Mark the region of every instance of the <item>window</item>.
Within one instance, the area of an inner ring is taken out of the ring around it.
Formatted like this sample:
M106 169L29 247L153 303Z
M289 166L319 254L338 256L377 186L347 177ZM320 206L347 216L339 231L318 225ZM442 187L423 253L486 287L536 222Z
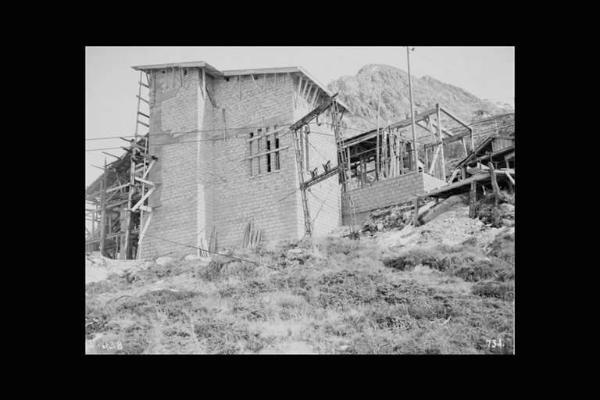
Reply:
M254 175L253 174L253 162L252 153L253 143L254 133L252 132L250 132L249 137L250 137L249 144L249 164L250 176Z
M280 152L278 151L274 153L275 163L274 168L277 170L281 169L280 168ZM273 135L274 139L274 144L276 149L279 149L280 147L278 133L274 133Z
M260 175L262 173L270 173L279 170L281 166L280 161L280 151L283 150L280 146L280 137L282 128L278 129L276 125L272 127L266 127L263 129L259 129L255 132L250 132L248 142L248 155L250 176ZM264 149L263 147L264 140Z
M270 137L268 133L269 128L265 128L266 142L266 152L267 152L266 156L267 168L267 172L271 172L271 159L272 153L270 153L271 147L271 142Z

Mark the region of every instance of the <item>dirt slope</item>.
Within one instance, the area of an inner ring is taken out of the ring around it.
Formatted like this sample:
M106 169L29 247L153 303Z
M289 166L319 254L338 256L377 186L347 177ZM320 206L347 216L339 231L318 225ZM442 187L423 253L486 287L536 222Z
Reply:
M235 253L249 261L238 261L219 256L211 262L204 260L176 260L159 267L156 263L138 264L127 273L113 273L107 279L86 283L86 352L127 354L214 353L234 354L295 353L351 354L386 353L512 353L514 348L513 329L514 307L514 227L493 228L478 220L469 219L467 206L461 204L423 226L385 229L357 240L338 237L330 237Z

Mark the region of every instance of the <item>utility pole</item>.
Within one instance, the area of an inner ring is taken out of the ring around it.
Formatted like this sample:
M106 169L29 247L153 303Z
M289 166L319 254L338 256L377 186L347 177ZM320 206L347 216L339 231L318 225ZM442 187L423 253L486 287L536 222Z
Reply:
M418 162L417 149L416 136L414 116L414 110L412 93L412 89L410 67L410 46L407 46L407 56L408 72L409 94L410 107L411 119L412 139L413 143L413 157L412 157L414 165L414 170L418 172Z

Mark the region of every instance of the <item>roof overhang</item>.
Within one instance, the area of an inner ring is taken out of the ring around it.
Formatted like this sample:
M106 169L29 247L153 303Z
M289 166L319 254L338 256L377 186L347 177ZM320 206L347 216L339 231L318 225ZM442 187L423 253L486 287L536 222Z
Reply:
M301 67L293 66L291 67L261 68L255 69L226 70L222 72L225 77L266 74L299 73L309 80L324 92L327 96L332 97L333 93L326 88L326 87L307 71ZM346 111L351 112L350 108L343 102L337 98L335 98L336 103L343 107Z
M208 74L217 77L222 77L223 73L204 61L194 61L192 62L188 62L170 63L160 64L146 65L132 66L132 70L133 69L137 71L142 71L146 72L152 70L162 69L179 68L201 68L205 69Z

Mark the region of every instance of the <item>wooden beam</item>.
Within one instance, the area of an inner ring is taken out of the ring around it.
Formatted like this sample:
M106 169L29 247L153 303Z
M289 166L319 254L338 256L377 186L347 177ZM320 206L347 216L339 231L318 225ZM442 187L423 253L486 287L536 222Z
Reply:
M297 97L300 97L302 94L302 90L304 89L304 85L306 85L307 81L306 81L300 77L300 79L298 82L298 90Z
M125 218L125 226L121 227L125 234L123 238L122 238L120 254L119 258L123 260L127 259L130 247L131 237L131 231L132 219L131 212L127 209ZM128 209L131 208L131 204L133 200L133 195L135 191L134 185L135 185L135 155L138 146L132 140L132 154L130 163L130 167L129 180L130 188L128 192ZM137 140L137 134L136 137Z
M494 200L495 206L498 206L500 194L500 189L496 178L496 174L494 166L491 160L488 164L488 165L490 169L491 183L493 191L494 196Z
M251 155L251 156L244 158L244 160L247 160L252 159L266 155L277 152L281 151L286 150L290 147L288 146L284 146L286 147L282 147L259 153Z
M416 226L418 225L418 219L419 201L419 197L417 196L414 200L414 208L413 221L413 225Z
M100 248L99 248L101 256L105 256L106 227L106 211L105 202L106 194L107 176L106 172L103 175L103 179L101 182L101 215L100 230L101 228L100 237ZM104 170L106 171L106 157L104 163L105 167Z
M463 121L446 109L440 106L440 110L449 117L457 122L466 128L470 130L472 130L472 129L467 123Z
M421 124L420 122L416 122L416 125L421 128L433 134L433 135L437 135L437 124L434 123L430 121L429 123L430 123L432 127L430 128ZM442 129L442 133L449 137L445 139L448 139L454 136L453 134L445 129ZM432 130L436 128L436 131Z
M152 187L136 204L132 207L130 211L136 211L150 195L154 192L155 188L156 187Z
M138 95L136 95L137 98L142 101L149 105L150 104L148 100Z
M144 180L147 177L150 171L154 165L155 164L155 160L152 160L148 167L144 173L142 177Z
M314 103L318 94L319 89L318 86L315 85L315 89L313 94L312 94L310 102L310 103L312 107Z
M486 172L468 178L463 180L457 181L458 182L448 184L430 191L426 192L423 196L436 196L449 191L460 188L471 183L472 182L476 182L485 181L490 179L490 173Z
M119 156L114 155L110 153L102 151L102 153L103 153L110 156L115 158L119 160L122 158Z
M313 185L329 178L338 174L338 166L337 166L324 173L319 175L312 179L307 181L302 185L305 189Z
M440 145L437 146L434 152L434 153L430 167L429 171L427 172L431 175L433 175L433 172L436 165L437 160L440 150Z
M301 95L308 103L308 101L306 98L308 94L312 88L312 84L311 83L307 81L307 83L304 88Z
M440 146L440 151L441 157L440 155L442 173L441 171L441 174L442 180L446 181L445 157L444 152L444 146L442 134L441 110L441 109L441 108L439 104L440 103L436 104L437 115L438 131L438 138L441 143Z
M333 103L337 94L337 93L332 96L325 102L305 115L289 127L290 131L294 131L307 124L311 122L315 118L319 115L326 111Z
M142 229L138 237L138 253L137 258L140 259L142 254L142 242L148 228L149 224L153 214L151 212L148 216L147 220L146 220Z
M152 182L146 180L142 178L136 177L135 176L135 180L151 186L155 186L156 185Z
M448 183L452 183L452 182L457 176L460 171L459 169L455 169L448 181Z
M475 207L476 205L476 193L477 183L473 180L470 184L469 205L469 217L473 219L476 215Z
M504 171L498 170L496 172L505 174L509 179L510 183L513 185L515 185L515 181L512 176L508 171Z
M106 209L109 209L120 205L128 202L128 200L124 200L110 204L109 203L106 207Z
M122 185L114 187L105 191L107 193L111 193L111 192L119 190L129 186L130 184L131 183L127 183Z

